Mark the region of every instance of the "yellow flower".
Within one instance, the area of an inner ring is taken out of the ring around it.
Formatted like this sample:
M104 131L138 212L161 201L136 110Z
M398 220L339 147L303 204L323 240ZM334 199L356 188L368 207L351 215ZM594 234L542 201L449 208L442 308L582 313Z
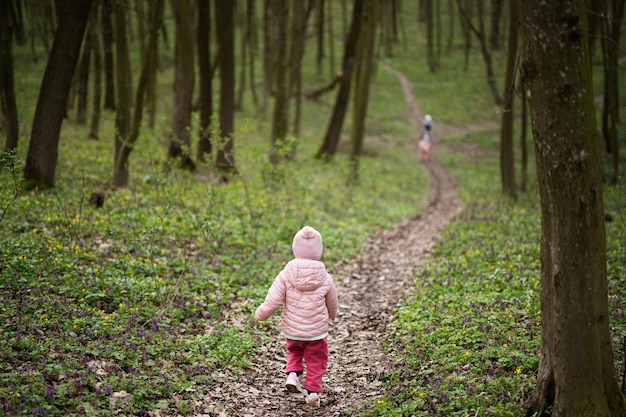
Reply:
M503 348L507 348L508 346L507 342L506 344L505 342L502 346Z
M469 356L471 354L469 353L471 352L467 351L465 352L466 356Z
M515 374L519 375L520 373L521 375L521 369L519 368L517 368L515 372Z

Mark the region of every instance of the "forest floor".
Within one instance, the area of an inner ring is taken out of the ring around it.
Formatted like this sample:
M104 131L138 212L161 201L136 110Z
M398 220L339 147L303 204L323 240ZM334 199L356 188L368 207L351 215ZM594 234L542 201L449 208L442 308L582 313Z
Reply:
M238 372L225 369L221 371L219 384L206 396L197 400L193 411L194 415L208 417L233 415L242 417L263 416L269 417L314 416L343 416L353 414L364 401L374 400L382 394L382 377L396 366L401 364L402 359L385 353L384 347L388 337L387 327L391 324L396 310L411 292L412 278L429 255L434 245L440 238L440 233L462 210L455 182L444 167L434 158L422 163L418 156L417 139L410 144L418 162L425 164L430 176L428 200L423 210L414 217L400 223L392 230L384 230L367 241L358 257L327 266L335 281L340 299L339 317L331 326L329 340L329 362L327 372L323 380L324 390L320 408L311 408L304 402L304 394L291 394L286 391L284 368L286 362L284 340L273 325L271 331L276 332L276 337L262 347L258 356L252 358L250 367ZM395 74L399 79L418 137L421 133L421 115L412 92L411 85L404 75L385 64L385 69ZM437 123L433 137L435 153L447 135L484 129L496 126L473 125L454 127Z

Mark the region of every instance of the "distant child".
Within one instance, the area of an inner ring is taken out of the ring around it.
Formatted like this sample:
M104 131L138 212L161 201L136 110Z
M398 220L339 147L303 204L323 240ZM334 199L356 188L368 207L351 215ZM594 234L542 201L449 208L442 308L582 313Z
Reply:
M423 161L427 161L429 157L429 153L431 145L431 139L430 137L432 129L432 118L430 114L426 114L424 119L423 126L424 134L423 132L423 137L418 144L421 151L421 156Z
M281 330L286 340L287 359L286 370L287 377L285 386L288 391L294 393L301 392L300 377L304 371L303 360L306 364L306 379L304 384L307 394L305 399L307 404L314 407L320 407L320 394L322 390L322 378L326 371L328 359L328 335L329 319L334 321L337 315L338 305L338 295L333 279L320 259L323 251L322 236L318 231L307 225L295 234L291 248L296 259L289 261L277 276L269 289L265 300L257 309L254 315L255 322L266 320L282 306Z

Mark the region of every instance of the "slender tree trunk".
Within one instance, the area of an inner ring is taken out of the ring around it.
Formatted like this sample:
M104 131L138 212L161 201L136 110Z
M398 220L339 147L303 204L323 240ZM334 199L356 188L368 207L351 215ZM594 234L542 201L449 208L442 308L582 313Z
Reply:
M196 42L198 57L199 90L199 138L197 150L197 160L201 162L206 162L207 158L212 152L212 147L209 135L209 129L213 112L212 99L212 79L211 74L210 43L211 24L210 1L199 1L197 7L197 17Z
M317 71L318 75L322 74L322 66L325 55L324 48L324 36L325 28L324 30L325 18L325 0L318 0L317 3L318 10L317 29L317 53L316 57Z
M115 39L115 82L116 90L115 95L117 102L115 108L115 137L114 170L112 185L115 189L128 186L129 176L128 156L130 153L130 146L128 142L131 127L132 85L130 59L127 36L127 18L125 6L118 2L113 2L113 28Z
M87 109L89 85L90 64L92 51L91 42L91 38L87 35L83 44L82 55L77 70L77 85L76 120L78 124L86 124L87 118ZM88 34L89 29L88 27L87 32Z
M220 60L220 90L219 97L220 107L219 114L221 143L217 151L217 156L216 165L221 171L230 172L235 169L234 150L234 96L235 90L234 35L233 29L234 17L234 6L232 2L228 1L217 1L216 6L217 36ZM223 180L227 180L224 175Z
M522 4L521 23L523 44L521 68L529 99L535 144L535 153L542 211L541 252L542 267L541 280L541 356L537 379L537 386L529 406L528 415L575 416L626 416L624 400L617 384L609 331L609 321L602 174L602 165L597 138L592 83L588 49L586 13L583 0L524 0Z
M464 71L467 72L469 68L469 62L470 54L472 46L472 39L470 26L469 22L471 21L472 17L472 5L471 0L457 0L457 3L459 11L459 15L464 42Z
M7 128L4 150L9 151L17 148L19 137L18 112L16 102L14 83L14 71L12 47L14 28L14 23L10 13L11 1L0 1L0 104Z
M144 102L147 95L147 91L154 69L154 62L158 47L158 35L163 22L164 4L165 0L153 0L149 6L149 34L146 44L146 48L133 103L134 107L131 116L130 95L131 88L130 81L130 76L125 72L130 71L130 64L123 58L121 63L124 67L117 69L120 75L119 80L125 80L124 83L128 83L127 88L119 97L128 101L128 105L120 103L118 107L118 113L122 110L124 111L123 118L119 120L120 128L124 128L125 136L116 138L116 152L115 165L112 186L116 188L128 186L129 177L129 156L139 136L144 108ZM116 38L126 41L125 34L122 27L116 27ZM121 46L120 55L124 57L127 47ZM119 22L124 23L126 19L122 18ZM122 37L117 36L118 31Z
M351 170L350 181L358 181L359 161L361 156L364 138L367 109L369 98L369 94L370 82L374 67L374 48L376 36L376 26L378 11L378 0L363 0L363 6L361 30L360 32L355 79L355 91L353 105L353 118L351 136L351 152L350 156L351 166Z
M477 16L479 25L478 28L475 27L468 12L464 10L460 0L457 0L461 14L464 17L469 28L476 36L479 40L487 77L488 85L491 91L494 103L497 106L502 106L502 101L499 91L497 87L496 78L494 73L491 54L486 38L484 24L484 0L477 0Z
M274 100L274 109L272 122L271 143L269 158L269 162L275 166L280 160L279 148L281 143L286 137L288 129L288 110L289 94L288 75L287 28L289 17L289 0L270 0L272 14L275 19L278 32L277 46L278 52L278 66L281 70L277 70Z
M604 96L602 118L602 130L606 145L607 150L612 156L612 165L610 179L611 184L617 184L619 179L619 169L620 155L617 126L620 122L619 111L619 83L618 68L619 48L621 32L621 21L624 15L624 4L626 0L614 0L609 2L611 9L602 20L602 45L604 61Z
M24 178L26 182L26 188L36 187L43 188L53 187L55 183L55 173L58 156L58 149L59 137L63 119L66 113L66 105L73 74L78 58L89 15L91 0L74 0L63 2L59 22L43 78L34 118L24 172Z
M194 170L196 165L191 157L191 139L190 132L193 94L194 78L194 38L190 20L189 5L188 0L171 0L170 4L175 16L176 36L175 45L175 76L173 88L174 92L174 102L172 122L172 128L173 136L170 141L168 155L169 160L180 158L180 168Z
M98 35L97 25L100 0L94 0L92 6L93 9L90 15L90 20L88 28L88 34L93 49L94 63L93 71L94 75L92 105L92 115L90 125L90 131L89 138L98 139L99 135L99 130L102 106L102 74L103 70L102 65L102 54L100 42Z
M339 89L329 124L322 144L320 148L316 153L315 158L332 158L336 153L343 124L349 101L350 91L352 84L352 75L355 62L356 51L359 37L362 6L362 0L354 0L353 11L351 26L345 42L342 70L342 76Z
M293 3L293 8L291 30L291 50L289 54L290 58L290 95L294 97L295 102L294 109L294 119L291 132L297 138L300 133L300 123L302 95L302 61L304 56L306 41L305 37L306 33L302 28L306 28L312 11L312 2L308 2L306 6L304 2L297 1ZM289 157L294 157L296 149L295 143L291 153L290 151Z
M515 178L514 137L514 97L516 65L518 45L518 6L516 1L511 0L509 3L510 19L506 74L504 88L504 94L500 148L500 166L502 189L503 194L514 199L517 197Z
M521 111L520 143L521 163L521 176L520 187L521 191L525 192L527 191L528 173L528 151L527 136L528 126L527 128L528 120L528 107L526 95L525 93L526 89L520 76L519 86L520 85L519 91L521 92L521 105L520 103Z
M491 0L491 23L490 40L490 44L491 50L495 51L500 49L500 21L502 14L504 4L504 0ZM510 3L517 0L509 0Z
M115 95L115 67L114 62L113 39L112 8L112 2L116 0L102 0L102 8L101 21L103 45L104 71L105 78L104 101L104 108L110 110L115 110L115 104L116 100Z
M246 25L246 36L248 36L250 55L250 61L248 67L249 73L250 87L254 108L259 110L259 101L255 83L255 64L258 53L258 47L257 32L255 0L247 0L248 4L247 6Z

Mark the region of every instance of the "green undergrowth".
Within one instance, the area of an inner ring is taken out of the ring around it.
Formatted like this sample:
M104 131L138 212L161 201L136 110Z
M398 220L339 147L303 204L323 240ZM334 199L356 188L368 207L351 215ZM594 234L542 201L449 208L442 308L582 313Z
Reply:
M235 370L247 365L249 358L263 343L245 320L263 298L276 273L291 256L289 250L293 234L306 223L319 229L324 237L324 259L331 269L335 261L355 256L366 237L420 211L425 201L429 176L410 150L408 137L386 145L384 132L365 146L367 153L360 161L360 181L348 183L349 164L344 153L329 163L311 158L321 139L298 139L296 159L273 167L266 162L269 141L259 140L266 130L249 127L250 121L239 120L237 155L239 172L222 185L211 168L202 165L194 175L173 168L167 175L163 170L165 148L156 136L146 135L131 156L132 183L128 189L115 191L105 189L111 168L112 142L79 140L85 128L68 123L61 151L56 188L45 191L22 191L15 197L14 171L19 182L21 154L5 160L2 175L2 208L7 210L0 227L6 239L1 239L0 317L3 344L0 348L0 397L5 415L118 415L141 414L156 407L185 415L198 395L211 389L223 367ZM103 208L88 204L92 190L106 190Z
M394 416L525 416L523 404L534 387L540 356L540 212L539 199L535 183L530 181L529 192L521 193L517 202L507 201L496 192L498 173L497 153L487 145L492 132L477 132L469 135L447 138L453 142L483 143L480 163L462 154L439 155L457 180L465 206L463 212L444 232L429 261L416 276L414 292L405 305L398 310L387 347L389 354L397 358L396 367L384 377L384 396L370 404L367 415ZM626 188L623 184L605 188L606 211L612 220L606 223L609 290L610 325L617 380L621 380L624 370L623 340L626 335L626 243L624 239L626 228Z

